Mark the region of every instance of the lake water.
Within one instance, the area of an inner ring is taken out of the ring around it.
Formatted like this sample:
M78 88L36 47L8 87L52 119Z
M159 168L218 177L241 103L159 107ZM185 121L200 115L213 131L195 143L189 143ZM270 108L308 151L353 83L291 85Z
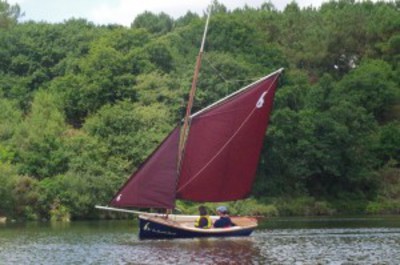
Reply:
M0 264L141 264L264 264L400 264L400 216L393 217L325 218L281 218L271 219L261 223L260 228L249 237L240 238L206 239L152 240L140 241L137 237L137 221L113 221L73 222L69 224L34 223L0 225Z

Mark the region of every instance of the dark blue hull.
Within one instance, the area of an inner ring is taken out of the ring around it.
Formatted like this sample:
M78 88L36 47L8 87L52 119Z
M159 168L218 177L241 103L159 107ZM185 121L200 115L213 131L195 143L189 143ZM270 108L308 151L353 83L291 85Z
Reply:
M193 231L193 229L187 229L154 221L155 220L145 219L139 218L140 222L140 226L139 239L163 239L186 238L195 238L218 237L230 237L249 236L253 232L254 228L227 229L217 229L220 231L215 231L215 229L208 230L206 229L201 229L201 231Z

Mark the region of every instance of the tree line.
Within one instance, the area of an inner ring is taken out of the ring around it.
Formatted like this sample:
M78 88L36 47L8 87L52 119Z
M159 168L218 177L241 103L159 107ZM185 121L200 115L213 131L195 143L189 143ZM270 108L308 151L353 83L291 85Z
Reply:
M250 204L274 206L278 214L322 214L341 211L379 213L400 213L400 27L399 2L381 2L340 0L325 3L318 7L300 8L296 2L289 3L281 12L268 2L256 8L245 7L232 10L215 1L193 110L202 108L252 81L283 66L285 71L276 96L269 129L266 136ZM106 204L120 186L182 118L206 17L189 12L176 20L164 13L145 12L137 16L129 28L118 25L96 25L84 19L70 19L62 23L20 22L23 7L0 0L0 215L24 219L45 219L69 216L76 219L99 218L100 213L94 209L94 204ZM190 208L190 203L180 202L180 206Z

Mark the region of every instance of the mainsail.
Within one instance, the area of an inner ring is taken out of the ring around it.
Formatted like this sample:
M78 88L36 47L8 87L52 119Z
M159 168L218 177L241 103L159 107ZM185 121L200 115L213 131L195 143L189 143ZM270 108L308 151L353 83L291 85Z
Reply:
M177 164L180 127L175 128L172 132L138 170L128 180L111 201L111 206L120 207L164 208L169 209L174 208L175 199L182 199L201 202L215 202L236 200L248 197L255 177L259 156L273 103L273 98L282 68L218 102L190 116L190 129L182 158L181 169L178 170Z
M267 126L280 71L278 71L256 83L196 114L192 115L190 131L188 137L185 150L181 172L177 189L177 198L201 202L214 202L238 200L247 197L250 193L255 176L260 153Z

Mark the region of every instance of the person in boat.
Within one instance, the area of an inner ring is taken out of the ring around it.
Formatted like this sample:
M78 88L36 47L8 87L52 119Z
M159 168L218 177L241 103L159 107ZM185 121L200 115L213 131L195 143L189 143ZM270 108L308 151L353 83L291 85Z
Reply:
M214 226L216 228L222 228L234 226L234 225L232 222L230 217L229 216L228 208L225 206L220 206L215 210L217 210L217 214L218 214L220 218L219 219L215 221Z
M209 215L205 206L199 206L198 211L199 209L199 214L200 216L196 219L195 223L195 227L199 228L203 228L207 229L212 227L212 221Z

